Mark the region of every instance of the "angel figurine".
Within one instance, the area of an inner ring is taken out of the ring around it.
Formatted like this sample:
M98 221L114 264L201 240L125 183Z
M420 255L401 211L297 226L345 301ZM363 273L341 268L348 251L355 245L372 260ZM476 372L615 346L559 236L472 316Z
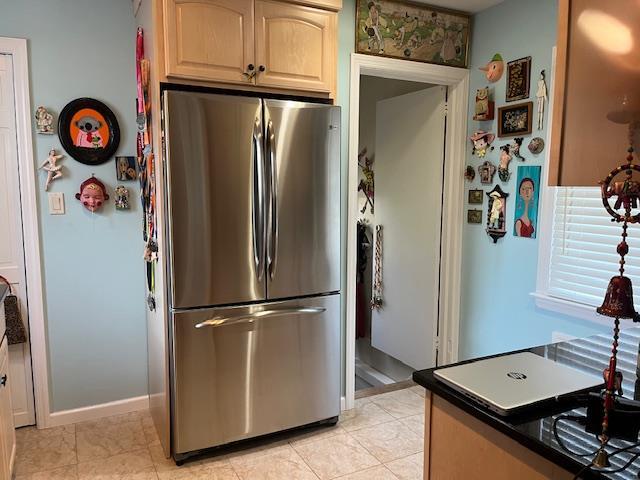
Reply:
M57 165L57 161L63 157L63 155L56 155L55 149L50 149L48 157L39 168L44 170L48 172L46 181L45 186L45 191L48 191L49 186L52 181L61 177L62 177L62 166Z
M545 70L542 70L540 74L540 78L538 81L536 96L537 100L537 109L538 119L537 126L538 130L543 130L543 120L544 116L545 104L547 100L547 87L545 79Z

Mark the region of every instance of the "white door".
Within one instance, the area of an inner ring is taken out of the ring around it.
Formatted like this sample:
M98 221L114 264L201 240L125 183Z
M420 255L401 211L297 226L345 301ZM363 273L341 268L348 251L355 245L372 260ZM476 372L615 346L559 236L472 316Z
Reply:
M0 275L8 280L14 293L18 296L23 321L28 329L24 257L19 180L19 169L17 152L15 103L13 79L12 59L10 55L0 54L0 265ZM35 424L35 420L32 373L29 342L9 346L9 374L12 386L11 390L15 427Z
M375 224L382 226L383 307L372 312L372 345L415 369L435 367L435 339L437 332L442 196L445 126L446 87L436 86L427 89L379 101L376 112L375 175Z

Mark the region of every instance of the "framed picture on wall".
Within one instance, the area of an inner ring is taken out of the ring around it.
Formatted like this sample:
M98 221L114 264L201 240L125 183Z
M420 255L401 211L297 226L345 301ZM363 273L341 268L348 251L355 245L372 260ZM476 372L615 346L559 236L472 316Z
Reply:
M483 195L484 191L481 189L470 189L468 193L468 203L471 204L482 204L483 202Z
M532 131L532 112L533 102L526 102L519 104L501 107L498 109L498 137L518 136L530 134Z
M530 86L531 56L508 62L507 67L506 101L508 102L526 99L529 98Z
M470 33L470 16L466 13L400 0L357 0L356 21L356 53L368 54L466 68L468 64L468 52Z
M117 150L120 139L120 130L115 114L103 102L90 98L78 98L67 104L60 113L58 123L58 135L61 143L66 152L76 160L87 165L99 165L109 160Z
M518 166L517 173L517 180L518 192L514 213L514 228L513 233L515 237L536 238L538 219L538 209L540 186L541 166L526 165L528 166Z

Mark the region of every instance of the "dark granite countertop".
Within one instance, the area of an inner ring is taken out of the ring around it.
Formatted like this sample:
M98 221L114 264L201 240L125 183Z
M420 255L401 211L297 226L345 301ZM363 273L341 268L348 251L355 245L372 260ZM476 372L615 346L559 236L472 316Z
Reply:
M9 293L9 286L5 284L0 284L0 303L4 300L5 296Z
M413 377L415 382L481 421L487 424L564 469L575 474L582 471L592 459L593 455L580 456L569 452L560 446L554 437L553 428L556 418L562 415L573 415L584 416L586 412L586 401L583 394L580 398L572 397L533 407L525 413L503 417L489 410L473 400L438 381L433 374L434 368L414 372ZM612 339L607 334L537 347L519 351L529 351L552 360L592 374L600 375L608 360L608 352ZM640 326L623 330L620 337L619 368L624 372L624 397L631 399L640 399L640 380L636 378L636 369L640 336ZM578 453L587 453L597 450L598 442L595 435L585 432L585 427L575 422L560 420L556 424L557 433L563 444ZM594 468L581 473L580 479L639 479L640 458L636 458L626 470L616 473L605 472L621 466L633 458L640 448L636 447L612 457L612 467L599 472ZM633 444L622 440L612 440L610 449L626 447ZM594 355L589 352L597 345L603 354ZM516 352L507 352L502 355Z

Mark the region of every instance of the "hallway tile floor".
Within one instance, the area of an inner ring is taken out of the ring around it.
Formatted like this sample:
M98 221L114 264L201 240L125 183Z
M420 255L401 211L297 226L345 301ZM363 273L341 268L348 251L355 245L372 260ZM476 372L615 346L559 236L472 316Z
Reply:
M342 414L337 425L281 435L270 441L251 448L188 462L178 468L172 460L165 459L149 413L144 411L43 430L28 427L17 430L16 480L260 480L264 479L303 480L327 480L337 478L345 480L422 480L424 412L424 389L416 386L355 400L355 408Z

